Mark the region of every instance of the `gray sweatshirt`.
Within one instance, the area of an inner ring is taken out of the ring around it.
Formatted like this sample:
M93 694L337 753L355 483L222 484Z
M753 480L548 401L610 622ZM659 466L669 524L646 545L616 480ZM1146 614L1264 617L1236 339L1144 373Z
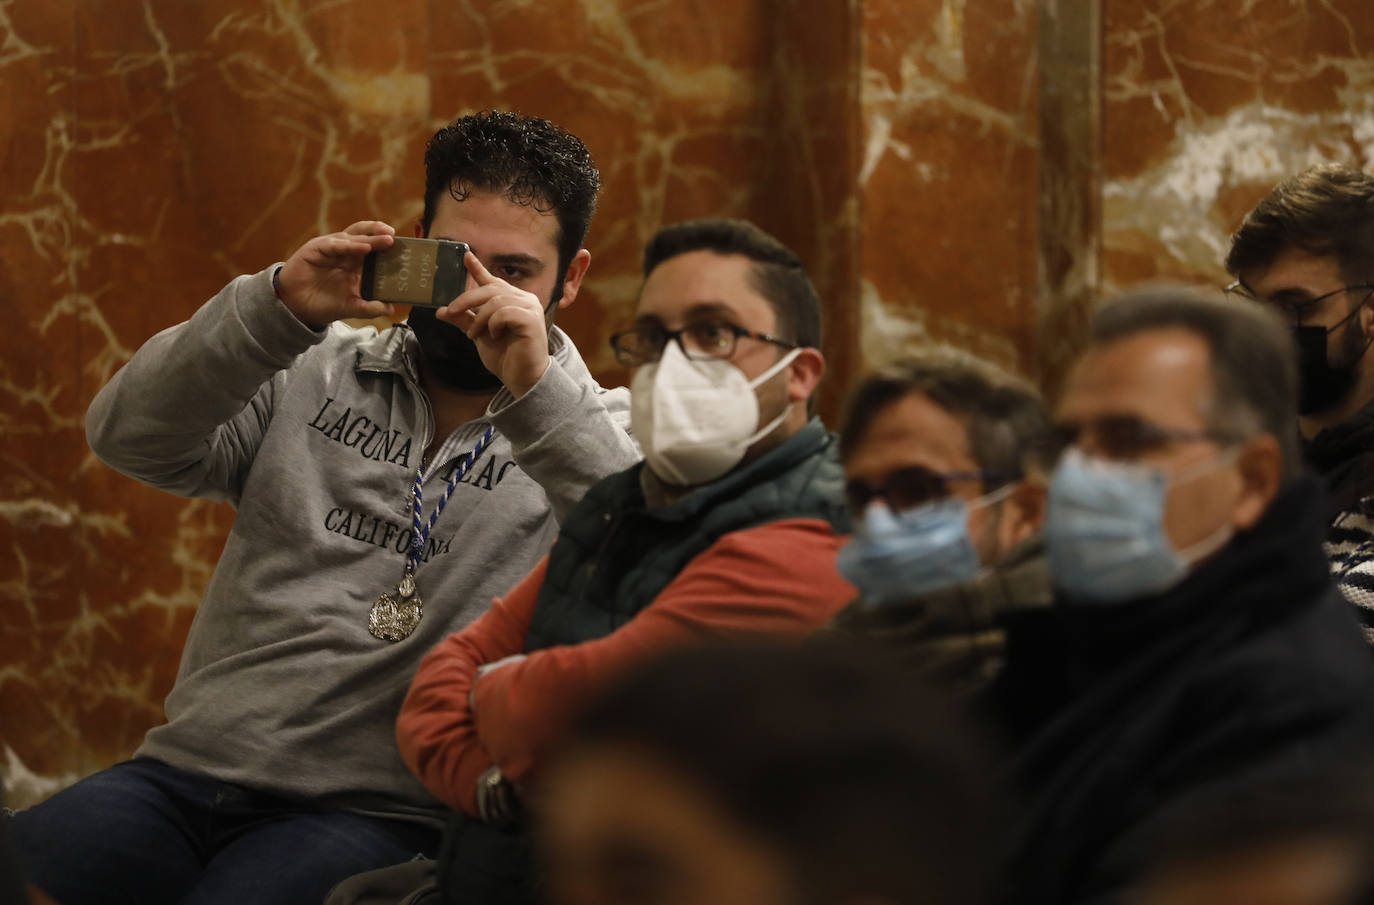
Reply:
M640 455L628 433L629 393L599 388L565 333L551 332L552 364L538 384L519 401L501 389L484 419L461 426L426 470L423 511L426 522L458 464L491 424L495 438L454 491L435 526L415 575L425 610L416 632L401 642L380 641L367 630L371 605L402 578L411 531L410 491L435 424L414 365L418 345L408 327L354 329L340 323L318 332L300 323L273 293L269 270L236 279L185 322L152 337L97 396L86 417L89 445L103 461L126 475L175 494L229 501L237 508L235 522L191 628L174 687L166 701L167 723L150 730L137 754L231 782L300 800L305 805L397 817L435 819L443 809L403 765L394 742L394 720L419 659L442 638L466 625L533 568L558 534L558 518L598 479L631 466Z

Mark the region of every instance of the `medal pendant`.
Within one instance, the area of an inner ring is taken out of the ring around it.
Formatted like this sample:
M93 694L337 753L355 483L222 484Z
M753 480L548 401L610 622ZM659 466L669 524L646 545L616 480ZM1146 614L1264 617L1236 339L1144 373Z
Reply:
M369 616L369 630L376 638L394 642L403 640L411 635L422 619L422 602L412 575L408 572L403 578L395 592L383 593L372 606Z

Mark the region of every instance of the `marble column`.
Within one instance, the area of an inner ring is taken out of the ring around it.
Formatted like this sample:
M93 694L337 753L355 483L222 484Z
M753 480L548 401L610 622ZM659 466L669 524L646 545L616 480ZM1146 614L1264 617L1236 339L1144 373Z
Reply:
M1040 7L1039 217L1036 232L1039 256L1037 303L1039 319L1036 354L1038 376L1043 390L1053 396L1086 336L1088 314L1101 286L1101 230L1102 110L1100 84L1101 0L1045 0Z
M1037 4L1020 0L868 0L863 5L861 96L864 147L859 172L862 257L860 340L865 361L871 364L899 355L910 343L926 340L953 342L1017 371L1034 372L1037 322L1035 313L1037 193Z

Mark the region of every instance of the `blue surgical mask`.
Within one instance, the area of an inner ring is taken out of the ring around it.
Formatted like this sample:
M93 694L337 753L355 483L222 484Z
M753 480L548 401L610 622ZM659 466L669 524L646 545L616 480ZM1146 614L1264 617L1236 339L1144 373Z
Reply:
M910 600L916 596L972 581L983 567L968 531L968 505L960 498L950 497L894 513L881 502L870 503L864 511L863 522L854 538L840 550L837 563L841 575L859 589L865 602L878 606ZM974 506L989 505L1007 496L1012 488L1008 487L974 501Z
M1049 491L1045 539L1050 570L1057 587L1075 602L1119 603L1164 592L1183 580L1193 563L1224 545L1231 537L1230 525L1223 525L1215 534L1181 552L1173 547L1163 527L1168 485L1225 465L1213 458L1175 475L1157 467L1095 459L1074 448L1065 453L1054 472Z

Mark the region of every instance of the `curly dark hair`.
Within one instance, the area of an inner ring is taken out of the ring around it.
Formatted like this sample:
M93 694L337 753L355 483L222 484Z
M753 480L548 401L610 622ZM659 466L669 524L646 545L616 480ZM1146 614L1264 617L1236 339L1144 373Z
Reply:
M442 192L461 202L473 191L501 192L515 204L530 205L542 213L552 211L558 220L559 273L563 275L586 237L597 200L599 173L584 142L548 120L500 111L488 111L465 116L438 131L428 142L425 155L426 183L422 226L427 236Z
M1267 269L1285 248L1296 247L1314 254L1336 256L1343 277L1350 283L1364 283L1374 276L1374 176L1347 165L1330 163L1313 166L1281 182L1247 216L1234 235L1224 264L1231 275L1239 277L1244 270Z

